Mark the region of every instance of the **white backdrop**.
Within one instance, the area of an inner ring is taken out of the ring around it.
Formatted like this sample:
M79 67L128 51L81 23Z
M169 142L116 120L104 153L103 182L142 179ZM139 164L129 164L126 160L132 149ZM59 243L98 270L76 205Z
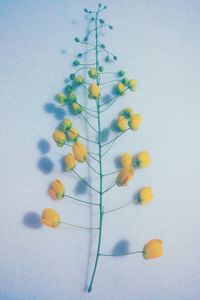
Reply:
M71 62L80 50L79 46L73 42L73 37L83 35L87 27L82 13L85 6L93 10L99 2L93 1L49 1L1 0L0 5L0 87L1 115L0 119L1 131L0 156L1 193L0 260L0 299L7 300L77 300L81 299L110 300L195 300L199 299L200 263L199 259L200 239L200 198L199 155L200 151L199 128L200 104L199 100L200 50L199 30L200 26L200 2L192 0L163 1L159 0L145 1L107 1L108 8L103 17L114 26L114 30L106 34L104 41L119 59L114 68L126 70L129 77L135 77L139 82L136 94L129 94L113 107L112 118L125 106L131 106L144 117L142 125L138 133L129 133L117 142L105 163L107 170L115 168L114 157L126 151L134 153L146 148L152 155L152 165L147 169L136 172L135 178L127 189L114 188L105 198L105 207L111 209L133 198L134 192L143 185L150 185L154 188L155 200L145 207L133 206L105 216L102 248L104 252L111 252L118 243L124 241L130 251L141 249L150 238L161 238L164 242L164 256L158 260L146 261L139 255L116 258L101 258L99 264L92 293L88 295L84 290L92 270L97 235L90 236L88 232L63 228L56 230L39 225L38 219L44 207L52 207L59 211L65 221L89 226L92 217L95 226L95 210L66 200L56 202L49 199L46 190L51 180L58 177L64 181L69 194L75 193L81 198L87 195L82 186L78 185L74 177L61 173L60 158L69 150L56 148L51 136L53 131L63 117L70 114L57 107L54 97L64 86L64 81L72 70ZM109 125L111 114L107 114L103 122L105 128ZM79 166L80 171L85 172L85 166Z

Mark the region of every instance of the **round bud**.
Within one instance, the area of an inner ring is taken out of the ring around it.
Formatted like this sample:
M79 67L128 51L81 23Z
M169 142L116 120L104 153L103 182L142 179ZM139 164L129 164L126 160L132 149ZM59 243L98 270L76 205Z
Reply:
M75 60L73 63L74 66L77 66L81 63L77 60Z
M80 39L77 37L74 38L75 42L80 42Z
M73 73L71 73L69 77L72 81L73 80L75 79L75 74Z
M104 67L103 66L99 66L99 72L103 72L104 71Z

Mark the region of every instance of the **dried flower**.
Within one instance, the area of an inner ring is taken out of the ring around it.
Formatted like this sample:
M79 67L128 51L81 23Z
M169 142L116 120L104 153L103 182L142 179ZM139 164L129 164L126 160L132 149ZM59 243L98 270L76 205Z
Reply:
M61 147L65 144L66 140L66 136L64 132L61 130L55 130L53 134L53 137L55 141L57 144L57 146Z
M76 142L78 139L80 135L77 129L74 128L70 128L70 130L68 130L67 135L68 137L71 141Z
M134 174L134 170L132 166L128 166L123 168L119 171L116 181L116 184L119 186L127 186L129 182L132 178Z
M75 159L79 162L85 162L87 157L87 150L85 146L79 141L75 143L72 148Z
M142 151L137 154L136 162L137 166L139 166L141 168L147 167L150 164L151 160L149 153L146 151Z
M88 72L89 77L92 79L96 79L98 75L97 70L95 68L91 68Z
M137 130L139 128L141 121L142 123L142 118L140 114L134 114L134 116L133 114L128 122L129 128L133 130Z
M117 95L121 95L120 96L125 94L126 88L124 84L120 82L116 85L116 86L115 90Z
M163 242L161 240L157 239L152 239L154 240L151 240L147 243L145 245L143 249L143 257L146 259L153 259L161 257L163 254Z
M132 163L132 157L130 153L124 153L121 157L120 161L121 163L122 168L130 166Z
M137 86L137 80L133 79L132 79L128 81L128 87L131 91L135 91L135 90Z
M89 93L88 97L91 99L99 99L100 97L100 90L98 85L94 83L92 84L90 84L89 87L88 91Z
M127 123L126 119L122 116L120 116L117 118L117 122L116 123L118 124L116 124L119 131L125 131L127 128Z
M73 154L72 153L68 153L68 154L64 156L64 161L66 165L66 169L67 171L72 170L75 168L76 164L76 162Z
M153 197L153 193L151 187L146 187L142 188L139 192L138 199L140 204L146 204L150 202L151 200L152 202Z
M51 208L46 208L48 209L44 209L41 217L41 223L50 227L51 227L55 228L59 226L60 222L60 216L55 210Z

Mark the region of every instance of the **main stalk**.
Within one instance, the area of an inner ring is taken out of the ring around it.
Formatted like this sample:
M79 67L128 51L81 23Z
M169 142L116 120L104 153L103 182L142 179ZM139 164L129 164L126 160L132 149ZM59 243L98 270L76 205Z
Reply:
M99 190L99 230L98 243L97 250L94 267L91 279L88 290L88 293L92 291L92 287L97 267L100 254L101 241L102 231L103 211L102 206L102 193L103 189L102 162L102 156L101 135L101 127L100 108L99 101L97 98L96 103L98 118L98 144L99 164L99 171L100 175ZM96 62L96 69L98 73L99 64L98 55L98 31L97 27L98 23L98 18L99 10L96 14L95 19L95 42ZM96 81L96 85L100 85L99 75L98 74Z

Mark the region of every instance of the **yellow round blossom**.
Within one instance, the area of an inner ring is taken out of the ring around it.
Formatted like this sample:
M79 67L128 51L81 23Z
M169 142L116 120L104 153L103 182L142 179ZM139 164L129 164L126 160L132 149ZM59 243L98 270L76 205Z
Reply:
M50 197L54 200L58 199L57 198L56 192L54 191L52 187L51 186L48 190L48 193Z
M124 153L121 157L120 161L121 163L122 168L130 166L132 163L132 157L130 153Z
M69 119L64 119L61 125L61 130L65 132L71 128L72 126L72 121Z
M68 130L67 135L68 137L71 141L76 142L78 139L80 135L77 129L74 128L70 128L70 130Z
M137 130L139 127L142 121L142 118L140 114L134 114L134 116L133 114L128 122L129 128L133 130Z
M87 157L87 150L85 146L79 141L75 143L72 148L75 159L79 162L85 162Z
M142 151L138 153L137 156L137 165L141 168L147 167L150 164L151 160L149 153L146 151Z
M67 171L69 170L73 170L75 168L76 164L76 162L73 154L72 153L68 153L68 154L64 156L64 161L66 165L66 169Z
M122 116L120 116L117 118L117 122L116 123L118 124L116 124L119 131L125 131L127 128L127 123L126 119Z
M135 91L135 90L137 86L137 80L133 79L132 79L128 81L128 87L131 91Z
M116 86L115 90L116 90L117 95L124 95L126 90L126 87L123 83L119 82Z
M92 84L90 84L88 90L89 94L88 97L92 99L99 99L100 97L100 89L98 85L94 83Z
M155 239L151 240L147 243L145 245L143 249L143 257L146 259L153 259L161 257L163 254L163 242L159 239Z
M72 105L73 112L76 114L80 114L83 110L83 109L82 105L78 104L79 103L74 102Z
M59 93L57 96L57 101L62 105L64 105L67 98L67 96L63 93Z
M53 134L53 137L58 146L61 147L65 144L66 140L66 136L64 132L61 130L55 130Z
M80 75L76 77L75 80L74 80L76 85L82 85L83 84L85 80L83 76Z
M138 197L139 203L144 204L146 204L150 202L151 200L152 202L153 197L153 193L151 187L146 187L142 188L139 192L139 196Z
M50 227L51 227L55 228L59 226L60 222L61 221L60 216L54 209L50 208L46 208L45 210L44 208L41 218L41 223Z
M129 182L132 178L134 174L134 170L132 166L128 166L123 168L119 171L116 181L116 184L119 186L127 186Z
M91 68L88 72L89 77L92 79L96 79L98 75L97 70L95 68Z
M126 108L122 111L122 115L127 119L129 119L133 116L134 116L135 113L134 112L132 108L128 107Z

